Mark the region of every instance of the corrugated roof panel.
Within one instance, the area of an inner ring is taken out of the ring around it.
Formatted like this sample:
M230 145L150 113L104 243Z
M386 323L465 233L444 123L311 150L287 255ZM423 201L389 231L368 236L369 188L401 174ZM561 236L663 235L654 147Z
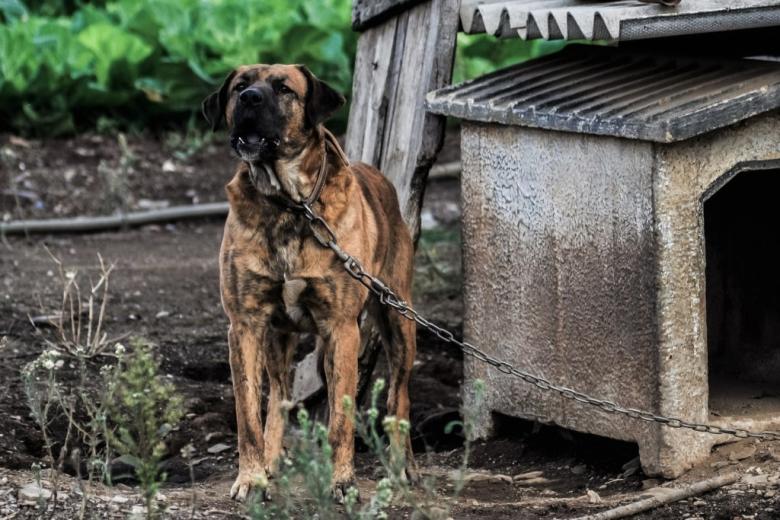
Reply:
M614 136L664 142L678 141L728 125L760 113L780 107L780 62L758 60L719 60L669 57L635 53L608 47L573 45L559 53L495 72L473 81L432 92L427 97L427 107L431 112L471 120Z
M590 2L578 0L463 0L461 6L461 20L464 30L469 33L485 32L504 37L519 37L524 39L583 40L633 40L774 26L780 25L780 3L776 0L683 0L676 8L633 0Z

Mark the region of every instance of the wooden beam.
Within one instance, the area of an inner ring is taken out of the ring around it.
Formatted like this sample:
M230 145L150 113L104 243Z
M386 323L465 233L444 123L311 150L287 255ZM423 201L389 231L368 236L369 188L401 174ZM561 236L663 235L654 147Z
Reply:
M414 5L419 3L424 0L355 0L352 12L352 28L356 31L362 31L372 26L378 25L387 19L398 14L404 10Z

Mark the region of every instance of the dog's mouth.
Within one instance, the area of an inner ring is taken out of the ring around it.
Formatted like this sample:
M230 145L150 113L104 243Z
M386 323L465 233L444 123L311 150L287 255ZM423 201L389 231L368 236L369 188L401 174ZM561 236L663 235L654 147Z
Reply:
M280 144L280 140L275 137L266 137L253 133L249 133L244 135L237 135L235 134L231 136L231 146L244 160L251 160L266 159L274 156Z

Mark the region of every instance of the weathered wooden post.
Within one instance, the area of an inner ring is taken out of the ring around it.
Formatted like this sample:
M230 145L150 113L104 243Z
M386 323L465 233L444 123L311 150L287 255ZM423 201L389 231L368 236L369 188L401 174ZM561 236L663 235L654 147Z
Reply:
M405 219L416 239L419 232L419 212L428 172L442 144L445 119L425 111L424 102L426 93L450 84L458 26L458 2L450 0L382 0L375 2L356 0L353 9L353 29L362 31L358 43L353 84L353 95L346 140L346 150L350 158L376 166L394 183Z

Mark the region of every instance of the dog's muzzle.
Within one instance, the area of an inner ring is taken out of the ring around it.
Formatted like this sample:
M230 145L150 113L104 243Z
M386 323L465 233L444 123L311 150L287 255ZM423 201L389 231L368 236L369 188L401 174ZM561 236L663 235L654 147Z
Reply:
M272 93L267 92L262 88L250 87L241 92L234 114L235 125L230 138L231 147L244 159L250 161L273 158L279 148L280 140L277 133L281 125L281 118Z
M231 146L241 157L249 159L269 157L274 155L280 143L279 138L263 137L256 134L247 134L246 136L236 135L231 136Z

